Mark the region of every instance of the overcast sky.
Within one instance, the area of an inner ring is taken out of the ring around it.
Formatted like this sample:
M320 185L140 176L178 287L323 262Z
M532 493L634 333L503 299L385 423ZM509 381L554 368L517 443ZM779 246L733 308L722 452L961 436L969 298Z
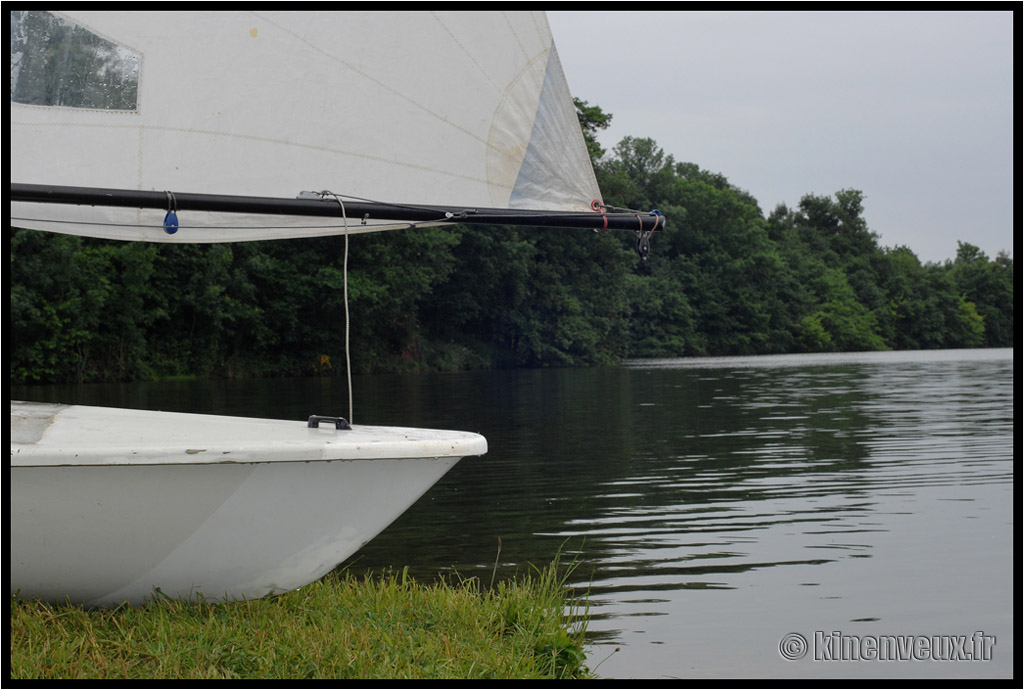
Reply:
M958 240L977 245L992 259L1003 249L1013 257L1016 131L1013 115L1013 13L1007 12L589 12L548 12L550 24L572 94L614 115L612 125L599 139L609 150L625 136L653 138L666 153L726 176L732 184L753 194L766 214L782 202L794 208L804 194L831 195L844 188L860 189L865 195L865 219L883 247L908 246L923 261L939 262L955 258Z

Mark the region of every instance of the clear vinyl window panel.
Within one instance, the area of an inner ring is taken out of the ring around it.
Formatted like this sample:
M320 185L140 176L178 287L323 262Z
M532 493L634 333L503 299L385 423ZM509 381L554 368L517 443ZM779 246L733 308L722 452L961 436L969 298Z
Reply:
M11 100L21 104L101 110L132 111L137 109L141 56L138 52L110 41L67 19L45 11L11 11Z

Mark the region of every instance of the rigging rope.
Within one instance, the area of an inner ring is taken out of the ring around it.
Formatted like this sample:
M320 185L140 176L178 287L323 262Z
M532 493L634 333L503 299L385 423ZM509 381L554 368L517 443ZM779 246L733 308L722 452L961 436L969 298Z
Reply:
M325 224L295 225L284 225L280 224L264 225L238 225L220 224L198 225L178 225L178 229L199 230L313 230L344 228L347 232L347 225L324 223ZM27 221L57 224L123 228L166 229L165 224L152 224L137 222L112 222L81 220L71 220L48 218L12 216L8 219L15 221ZM432 221L386 221L378 223L370 223L364 222L360 224L372 228L380 227L384 229L412 228L420 226L437 225L444 225L453 222L447 219L439 219Z
M345 317L345 342L346 374L349 412L348 422L353 424L353 396L350 351L350 318L348 292L349 237L347 216L343 200L339 195L324 190L322 196L331 196L340 204L343 223L344 247L343 274L343 293Z

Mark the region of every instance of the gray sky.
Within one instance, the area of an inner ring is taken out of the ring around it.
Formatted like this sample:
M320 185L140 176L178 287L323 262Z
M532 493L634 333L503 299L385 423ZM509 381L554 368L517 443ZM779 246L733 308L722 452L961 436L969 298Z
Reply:
M732 184L753 194L766 214L783 202L793 208L805 194L829 195L848 187L865 193L865 218L883 246L907 245L923 262L955 259L958 239L978 246L992 259L1003 249L1013 257L1014 211L1013 13L999 12L608 12L548 12L549 21L572 94L613 115L612 125L599 139L608 151L625 136L653 138L666 153L727 177Z

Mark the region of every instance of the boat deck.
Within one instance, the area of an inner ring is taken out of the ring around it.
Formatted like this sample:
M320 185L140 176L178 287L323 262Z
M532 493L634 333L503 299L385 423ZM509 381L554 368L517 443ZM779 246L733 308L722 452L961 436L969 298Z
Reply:
M304 421L275 420L169 412L11 401L11 466L194 464L332 461L337 460L371 460L381 458L462 457L486 453L486 440L478 434L459 431L355 425L348 429L338 429L328 422L311 429Z

